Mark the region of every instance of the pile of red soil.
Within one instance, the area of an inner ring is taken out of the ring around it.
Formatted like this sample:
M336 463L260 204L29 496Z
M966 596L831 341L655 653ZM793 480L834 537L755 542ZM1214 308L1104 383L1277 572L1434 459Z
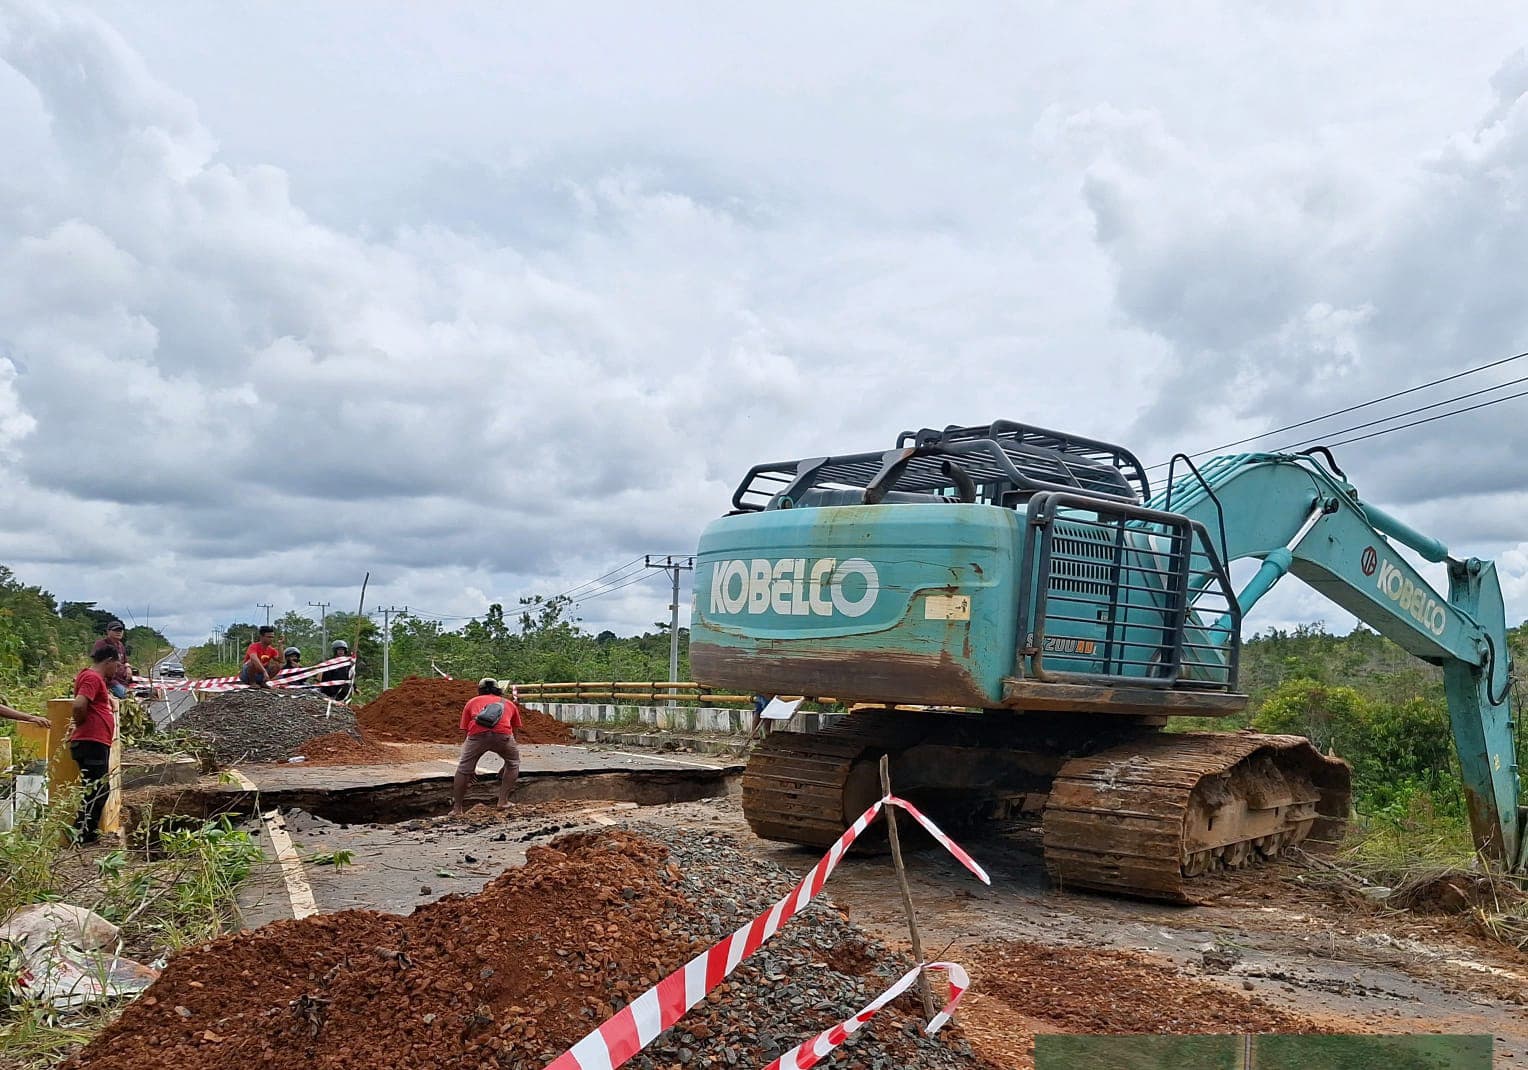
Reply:
M369 737L377 741L459 743L463 737L460 722L462 709L466 702L477 695L476 682L422 677L409 677L356 711L359 724ZM534 744L550 743L569 744L575 742L570 729L546 713L521 706L524 726L515 734L518 742Z
M672 968L703 947L688 934L697 930L698 912L673 886L678 874L663 845L628 832L564 837L553 848L532 847L525 868L508 871L475 896L448 896L404 918L360 910L280 922L215 941L176 956L153 987L67 1065L162 1070L280 1068L542 1066Z
M1132 952L1002 941L962 952L962 960L972 965L973 989L958 1013L962 1028L974 1051L1003 1067L1032 1068L1035 1034L1166 1034L1321 1033L1333 1031L1330 1026L1223 985L1188 977L1171 966Z
M337 732L312 738L296 749L295 754L303 756L308 764L340 764L347 765L370 764L392 764L399 760L398 754L393 750L371 740L363 735L359 736L344 732Z
M508 871L476 895L447 897L402 918L362 910L281 922L185 951L172 959L155 984L66 1066L96 1070L325 1070L471 1068L479 1070L543 1070L555 1057L673 970L740 926L795 884L784 870L739 851L727 837L697 830L608 828L529 848L525 867ZM912 964L854 928L832 907L804 910L632 1062L635 1068L742 1070L762 1066L798 1042L854 1013ZM992 1070L964 1047L956 1025L929 1039L915 1028L916 994L891 1004L855 1038L849 1066L933 1070Z

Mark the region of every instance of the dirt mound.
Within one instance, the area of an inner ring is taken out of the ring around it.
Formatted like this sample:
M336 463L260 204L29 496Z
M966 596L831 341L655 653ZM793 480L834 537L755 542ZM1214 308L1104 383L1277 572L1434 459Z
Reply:
M399 761L396 752L361 735L353 735L342 731L309 739L296 752L305 758L307 764L341 764L348 765L371 764L390 764Z
M752 916L792 882L780 870L744 855L723 838L686 832L612 830L571 836L528 851L526 867L508 871L475 896L449 896L403 919L362 910L276 923L187 951L171 961L158 982L68 1065L133 1070L248 1069L472 1066L537 1070L660 978ZM796 919L631 1066L756 1067L857 1009L905 967L905 961L870 942L868 976L844 975L822 960L833 947L864 938L830 908L814 907ZM855 1040L856 1056L867 1066L918 1066L941 1070L981 1070L952 1029L932 1040L912 1030L898 1003L885 1012Z
M464 738L460 726L461 711L466 702L478 694L476 682L422 677L409 677L357 710L358 721L369 737L377 741L458 743ZM569 729L546 713L521 706L524 724L515 737L522 743L574 743L574 738Z
M1079 1034L1173 1034L1320 1033L1333 1031L1322 1024L1227 987L1187 977L1170 967L1130 952L1044 945L1006 941L962 952L961 960L972 964L973 988L961 1020L974 1050L1005 1067L1033 1067L1033 1036L1038 1033Z
M174 727L206 740L219 764L230 765L242 762L282 762L292 755L304 753L305 744L317 737L341 733L360 739L355 715L346 705L330 704L314 695L276 690L254 689L223 693L201 701L174 721Z

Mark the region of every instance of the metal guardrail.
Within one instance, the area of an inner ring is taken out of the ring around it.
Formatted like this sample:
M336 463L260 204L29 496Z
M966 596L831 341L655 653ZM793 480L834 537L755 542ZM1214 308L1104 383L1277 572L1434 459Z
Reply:
M646 681L582 681L516 684L520 698L528 701L565 702L607 701L632 703L649 702L665 702L670 700L693 701L700 705L752 705L754 696L718 693L707 690L704 685L692 682Z
M705 685L691 682L647 681L583 681L516 684L520 699L531 702L596 702L655 703L673 700L700 705L752 705L755 696L722 693L708 690ZM820 704L834 704L834 697L812 696L811 701ZM773 696L791 700L800 696Z

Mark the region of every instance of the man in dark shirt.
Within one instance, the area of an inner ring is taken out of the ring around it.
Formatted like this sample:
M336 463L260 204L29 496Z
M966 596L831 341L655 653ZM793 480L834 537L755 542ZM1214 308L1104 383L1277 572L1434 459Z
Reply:
M94 644L91 651L92 657L104 648L110 647L116 654L117 667L113 675L106 682L111 694L120 700L125 698L131 685L133 672L128 660L128 652L124 638L125 630L122 621L113 620L108 624L105 636Z
M353 692L354 665L339 665L324 671L319 677L318 691L327 698L340 702L346 702ZM348 643L343 640L335 640L331 645L331 658L345 657L349 655Z

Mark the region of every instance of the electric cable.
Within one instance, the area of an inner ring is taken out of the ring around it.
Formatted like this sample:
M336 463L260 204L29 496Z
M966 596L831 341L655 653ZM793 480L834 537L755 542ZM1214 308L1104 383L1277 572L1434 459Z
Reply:
M1300 447L1320 442L1330 436L1347 434L1351 432L1375 426L1457 402L1480 396L1498 390L1528 382L1528 375L1485 388L1401 412L1306 439L1280 447L1279 452L1292 451Z
M1326 444L1331 448L1339 447L1374 438L1397 431L1408 429L1480 409L1487 408L1519 398L1528 397L1528 391L1522 391L1505 397L1491 400L1450 412L1438 414L1427 418L1349 438Z
M661 574L658 570L644 570L644 572L633 576L625 581L579 599L575 604L580 604L615 592Z
M1528 350L1401 390L1384 396L1341 408L1325 414L1252 435L1188 454L1193 459L1277 434L1307 426L1337 416L1343 415L1470 375L1495 368L1528 356ZM1172 462L1166 461L1147 466L1146 470L1151 471L1166 467Z

